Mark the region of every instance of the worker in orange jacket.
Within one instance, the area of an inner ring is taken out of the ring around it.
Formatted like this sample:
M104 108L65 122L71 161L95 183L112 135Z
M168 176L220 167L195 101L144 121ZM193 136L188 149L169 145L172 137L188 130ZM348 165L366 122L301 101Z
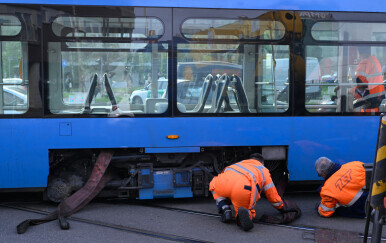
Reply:
M320 190L321 202L317 205L316 209L319 215L323 217L330 217L335 214L348 217L361 218L365 218L365 203L369 192L362 189L365 185L365 170L362 162L356 161L350 162L342 165L332 162L329 158L321 157L315 161L315 168L319 176L323 177L325 180Z
M377 58L371 55L371 50L370 46L362 46L358 48L359 55L361 60L357 67L356 72L355 70L356 82L361 85L354 88L355 92L355 99L362 98L359 100L354 101L354 108L360 106L364 103L366 108L361 111L372 112L378 112L380 108L378 108L382 101L385 97L385 89L383 83L382 68ZM375 85L371 85L372 82Z
M227 223L231 221L232 215L230 204L233 204L235 211L235 216L237 220L237 224L243 229L247 231L253 228L253 224L252 220L256 215L254 208L256 203L260 198L260 194L264 192L272 206L279 210L283 210L283 203L282 199L278 194L268 169L264 167L264 160L261 154L255 153L250 156L250 159L239 162L225 168L222 173L212 179L209 190L211 191L216 202L219 213L222 214L221 219L222 222Z

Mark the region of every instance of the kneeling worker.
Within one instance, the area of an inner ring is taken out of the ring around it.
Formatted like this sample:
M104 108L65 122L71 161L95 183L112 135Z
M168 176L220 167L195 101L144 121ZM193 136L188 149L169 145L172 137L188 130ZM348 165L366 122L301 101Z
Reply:
M281 198L278 194L268 169L264 167L264 160L261 154L255 153L250 156L250 159L239 162L225 168L223 172L217 176L211 181L209 189L212 193L216 203L219 213L222 214L221 221L227 223L231 221L232 215L230 204L231 202L233 205L235 210L237 223L243 230L247 231L253 228L253 224L252 220L256 215L254 208L255 204L260 198L260 194L264 191L271 205L279 210L283 210L283 202Z
M368 191L363 191L362 189L365 185L365 170L362 162L357 161L351 162L341 165L337 163L334 163L329 159L325 157L321 157L315 161L315 168L319 176L323 177L325 180L320 190L321 201L316 209L319 215L323 217L331 217L334 213L341 216L359 218L365 218L365 203L368 195Z

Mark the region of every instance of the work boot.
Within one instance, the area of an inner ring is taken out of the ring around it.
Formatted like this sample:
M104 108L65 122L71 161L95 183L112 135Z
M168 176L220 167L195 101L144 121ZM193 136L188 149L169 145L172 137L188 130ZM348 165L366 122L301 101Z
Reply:
M254 227L253 223L250 217L250 211L243 207L240 207L238 211L237 222L237 223L244 231L248 231Z
M228 207L227 209L223 210L221 217L221 221L224 223L230 223L232 219L232 213L230 208Z

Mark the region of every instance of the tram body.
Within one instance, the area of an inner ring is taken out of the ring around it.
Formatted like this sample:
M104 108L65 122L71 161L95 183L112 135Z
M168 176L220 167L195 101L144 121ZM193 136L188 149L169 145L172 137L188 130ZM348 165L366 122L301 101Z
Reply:
M355 71L360 61L358 50L365 46L386 68L386 6L380 2L371 6L361 6L352 1L314 3L310 6L291 1L291 5L246 2L236 6L232 1L217 3L198 1L187 3L166 0L155 3L151 1L110 1L108 5L103 1L0 1L1 76L0 91L0 191L47 190L49 199L58 202L85 184L100 150L113 149L114 155L110 165L116 169L116 178L104 189L103 195L144 199L175 197L207 196L210 176L221 172L224 167L244 159L254 152L262 153L273 176L278 178L287 177L292 183L308 183L320 180L314 169L314 162L318 157L325 156L342 163L357 160L372 164L374 158L380 113L386 110L386 101L377 105L378 112L363 112L363 107L356 107L353 91L358 85L355 79Z

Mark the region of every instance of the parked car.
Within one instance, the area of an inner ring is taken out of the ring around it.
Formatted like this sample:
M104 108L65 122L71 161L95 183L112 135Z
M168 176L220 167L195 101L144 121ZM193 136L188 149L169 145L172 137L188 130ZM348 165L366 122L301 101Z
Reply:
M152 89L152 85L150 82L145 88L133 91L133 92L130 97L129 102L132 104L144 104L145 100L152 97L152 92L151 87ZM158 87L158 96L156 97L162 97L162 96L167 88L168 83L168 79L162 77L157 81Z
M8 86L3 86L3 114L21 114L25 113L28 108L28 102L27 91L17 86L16 86L6 85Z

